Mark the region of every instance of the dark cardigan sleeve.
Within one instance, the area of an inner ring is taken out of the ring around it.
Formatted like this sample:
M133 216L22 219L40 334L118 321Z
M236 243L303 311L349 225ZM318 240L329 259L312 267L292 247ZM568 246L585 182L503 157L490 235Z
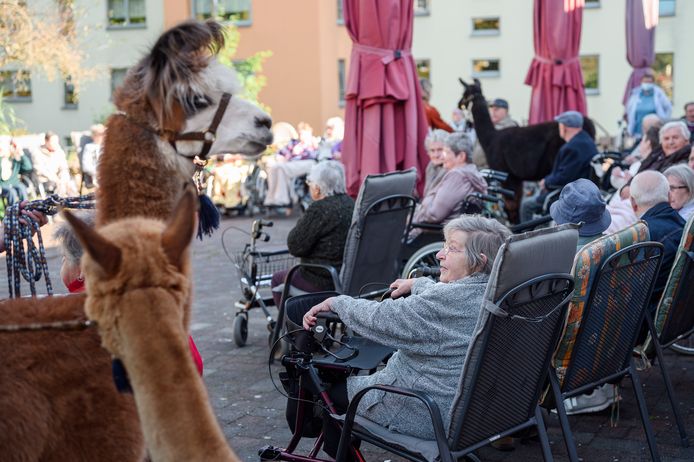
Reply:
M322 213L322 207L319 201L310 205L304 214L298 221L287 237L287 243L289 252L296 257L306 257L311 256L313 248L319 240L324 230L324 221L326 217L326 213Z

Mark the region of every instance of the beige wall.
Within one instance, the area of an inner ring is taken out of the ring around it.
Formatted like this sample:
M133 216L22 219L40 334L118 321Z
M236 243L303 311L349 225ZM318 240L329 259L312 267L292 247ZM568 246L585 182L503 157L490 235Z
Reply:
M511 116L522 122L527 120L531 90L523 83L533 56L533 0L431 0L430 15L415 17L413 52L416 59L431 59L432 82L434 87L432 101L447 120L462 93L456 77L471 78L473 58L498 58L502 61L500 76L480 78L486 98L503 97L509 101ZM584 9L580 55L600 55L599 82L599 94L586 96L589 114L612 135L617 133L617 121L623 115L622 96L631 69L626 60L625 20L625 2L621 0L602 0L599 8ZM694 99L694 52L685 37L688 26L694 22L694 2L690 0L679 0L675 17L662 17L656 33L656 52L674 52L674 105L673 116L680 117L684 102ZM495 36L472 36L472 17L500 17L500 34Z

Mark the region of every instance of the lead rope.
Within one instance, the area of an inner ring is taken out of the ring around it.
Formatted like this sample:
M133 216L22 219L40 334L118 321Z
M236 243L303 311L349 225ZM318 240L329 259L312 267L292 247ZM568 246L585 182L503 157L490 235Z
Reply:
M21 296L21 275L29 284L32 296L36 296L36 283L45 275L47 294L53 296L53 290L49 274L45 249L39 223L28 216L20 215L19 203L6 208L3 220L9 297L16 298ZM37 211L47 216L55 215L60 208L83 209L95 209L95 197L92 193L84 196L62 198L56 194L54 194L45 199L30 202L23 207L24 210ZM32 235L35 231L38 242L38 247L34 242ZM26 223L20 222L20 216Z

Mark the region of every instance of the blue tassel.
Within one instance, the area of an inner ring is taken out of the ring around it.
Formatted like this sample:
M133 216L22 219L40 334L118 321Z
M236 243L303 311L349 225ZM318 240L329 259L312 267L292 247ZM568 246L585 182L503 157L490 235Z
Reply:
M199 213L199 223L197 237L201 240L203 239L203 235L211 236L215 230L219 228L220 222L220 215L218 209L207 195L203 194L198 194L200 204Z
M112 359L112 371L113 379L117 389L121 393L133 393L133 392L128 376L127 372L121 360L116 358Z

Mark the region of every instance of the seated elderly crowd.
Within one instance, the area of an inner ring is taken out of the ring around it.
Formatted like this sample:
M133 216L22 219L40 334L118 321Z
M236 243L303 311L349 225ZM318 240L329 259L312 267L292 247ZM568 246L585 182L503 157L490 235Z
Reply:
M501 245L510 234L509 229L493 219L460 214L461 203L473 192L486 192L486 183L471 160L474 145L465 133L432 130L425 140L431 163L427 166L425 192L414 213L414 222L444 223L445 244L436 256L440 263L441 274L439 284L427 278L399 279L391 283L392 299L379 302L340 296L328 299L308 311L304 318L304 328L314 327L320 311L334 311L346 325L360 335L398 350L385 367L373 375L350 377L329 390L339 412L344 412L349 402L359 390L377 383L422 390L434 399L442 410L450 409L458 384L460 373L476 323L492 264ZM666 123L653 135L651 121L644 120L644 137L632 154L633 170L613 173L620 187L609 205L594 182L587 179L595 146L582 130L583 118L578 112L568 112L557 117L561 135L567 142L560 152L552 171L540 184L540 195L556 189L561 191L549 212L555 224L580 223L577 251L602 236L619 231L641 220L647 224L651 240L664 245L663 259L649 306L652 317L665 287L687 219L694 214L694 154L690 145L688 127L680 121ZM338 209L351 210L352 204L344 194L344 177L341 167L336 164L314 169L309 177L317 201L307 213L320 223L319 230L302 218L290 235L290 244L305 261L341 265L334 260L342 251L351 213L339 214ZM397 432L429 439L433 437L426 410L411 400L396 396L388 397L373 393L363 400L358 413ZM604 386L564 402L569 415L603 410L618 399L616 387ZM325 290L329 284L306 271L297 282L299 288L308 291ZM326 452L334 456L339 434L325 421ZM535 211L540 203L536 196L526 199L526 210ZM272 285L280 287L284 274L277 274Z

